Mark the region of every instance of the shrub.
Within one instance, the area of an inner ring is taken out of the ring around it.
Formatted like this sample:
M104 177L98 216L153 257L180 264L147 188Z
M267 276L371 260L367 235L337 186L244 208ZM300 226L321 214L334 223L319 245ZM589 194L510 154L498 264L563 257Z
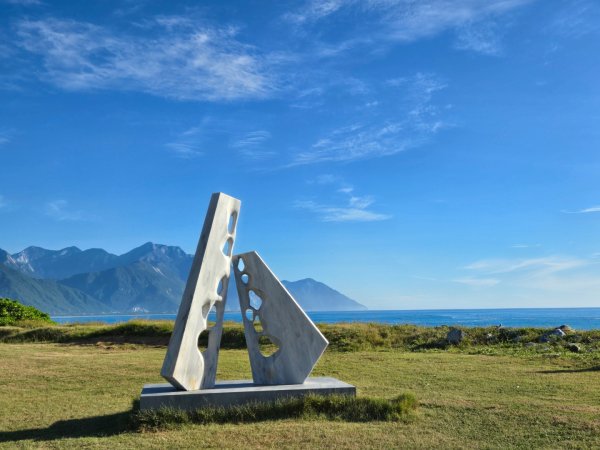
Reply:
M25 321L32 322L53 323L48 314L43 312L32 306L23 305L17 301L6 298L0 298L0 326L14 325Z
M168 429L179 428L187 424L232 423L247 423L263 421L287 419L314 419L337 420L352 422L391 421L402 421L406 422L412 420L418 404L415 396L411 393L404 393L390 400L376 398L333 395L329 396L322 396L310 395L305 397L283 399L268 403L259 402L226 408L220 407L207 407L191 411L184 411L172 408L166 408L143 410L138 410L138 403L134 404L132 419L133 428L142 431L156 431Z

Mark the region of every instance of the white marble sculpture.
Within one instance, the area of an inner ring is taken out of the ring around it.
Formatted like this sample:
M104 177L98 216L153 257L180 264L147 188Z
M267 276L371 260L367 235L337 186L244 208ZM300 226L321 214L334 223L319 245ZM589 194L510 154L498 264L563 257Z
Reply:
M213 387L215 383L218 355L222 331L224 311L234 243L241 202L239 200L221 193L214 193L211 198L193 262L176 320L161 373L173 386L183 390L194 390ZM210 329L207 349L201 353L198 348L198 340L201 333L208 328L208 318L209 312L213 306L216 310L216 324Z
M236 283L243 319L246 339L254 383L263 385L300 384L304 382L329 343L287 290L255 251L233 256L233 264ZM261 353L260 339L268 341L278 347L276 352L268 356Z
M176 389L192 391L214 387L225 305L234 243L241 202L222 193L217 193L212 196L162 369L161 373ZM244 325L254 385L303 384L329 343L255 251L233 256L235 276ZM198 341L201 333L208 329L208 315L213 306L216 311L216 324L209 329L208 345L204 353L198 350ZM260 343L264 338L279 348L273 355L262 355Z

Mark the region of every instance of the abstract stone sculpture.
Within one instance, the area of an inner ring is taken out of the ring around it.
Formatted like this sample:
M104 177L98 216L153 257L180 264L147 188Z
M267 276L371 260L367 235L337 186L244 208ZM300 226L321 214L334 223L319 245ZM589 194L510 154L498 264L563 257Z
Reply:
M241 201L218 192L212 196L161 373L171 384L145 384L140 397L140 409L151 409L165 407L192 410L208 406L226 407L254 402L269 402L281 399L302 397L308 395L356 395L356 387L333 378L323 377L306 379L329 343L255 251L233 256L235 277L243 318L253 380L222 381L216 382L216 371L233 249ZM199 337L208 327L208 315L213 306L216 310L216 324L210 329L207 349L201 353L198 348ZM271 355L261 354L261 341L266 339L279 348Z
M161 373L173 386L185 390L194 390L213 387L215 383L217 363L223 323L223 319L232 254L241 202L220 192L212 195L196 252L177 316ZM201 333L208 328L208 313L214 305L216 312L216 324L210 329L207 348L202 354L198 348L198 340Z
M326 339L256 252L250 252L233 256L233 264L236 283L243 319L246 339L254 383L262 385L293 384L303 384L329 343ZM279 347L276 352L268 356L262 354L260 348L260 340L267 340Z

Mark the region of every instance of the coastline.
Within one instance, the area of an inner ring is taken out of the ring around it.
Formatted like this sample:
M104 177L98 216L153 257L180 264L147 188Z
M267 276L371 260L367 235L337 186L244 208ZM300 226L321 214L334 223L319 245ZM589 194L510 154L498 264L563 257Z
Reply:
M566 324L575 329L584 330L591 330L600 329L600 307L595 308L521 308L459 309L413 310L378 310L344 311L306 311L314 322L326 324L343 323L378 323L391 325L408 324L422 326L451 326L474 327L501 326L517 328L522 327L536 327L545 328L556 327ZM53 315L52 319L61 324L99 322L114 324L140 319L155 320L174 320L177 314L137 314L59 315ZM225 320L231 322L241 322L241 315L239 311L227 311L225 315Z

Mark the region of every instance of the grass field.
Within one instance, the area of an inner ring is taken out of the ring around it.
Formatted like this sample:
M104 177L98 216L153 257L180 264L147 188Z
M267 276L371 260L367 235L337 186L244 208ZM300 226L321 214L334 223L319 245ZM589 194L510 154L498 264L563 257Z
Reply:
M96 343L90 344L20 343L0 343L0 446L7 448L24 447L71 448L100 447L104 448L165 447L253 448L266 447L301 448L388 448L392 447L427 448L600 448L600 364L596 353L576 354L525 351L500 347L489 354L475 347L464 349L412 351L389 349L362 351L327 351L312 374L334 376L357 386L359 396L392 398L404 392L414 392L420 403L415 420L407 422L377 422L359 423L321 419L288 419L239 424L186 425L182 428L156 432L140 432L130 429L131 405L144 383L161 381L159 371L165 351L163 346ZM219 379L251 378L247 353L239 348L220 351Z

